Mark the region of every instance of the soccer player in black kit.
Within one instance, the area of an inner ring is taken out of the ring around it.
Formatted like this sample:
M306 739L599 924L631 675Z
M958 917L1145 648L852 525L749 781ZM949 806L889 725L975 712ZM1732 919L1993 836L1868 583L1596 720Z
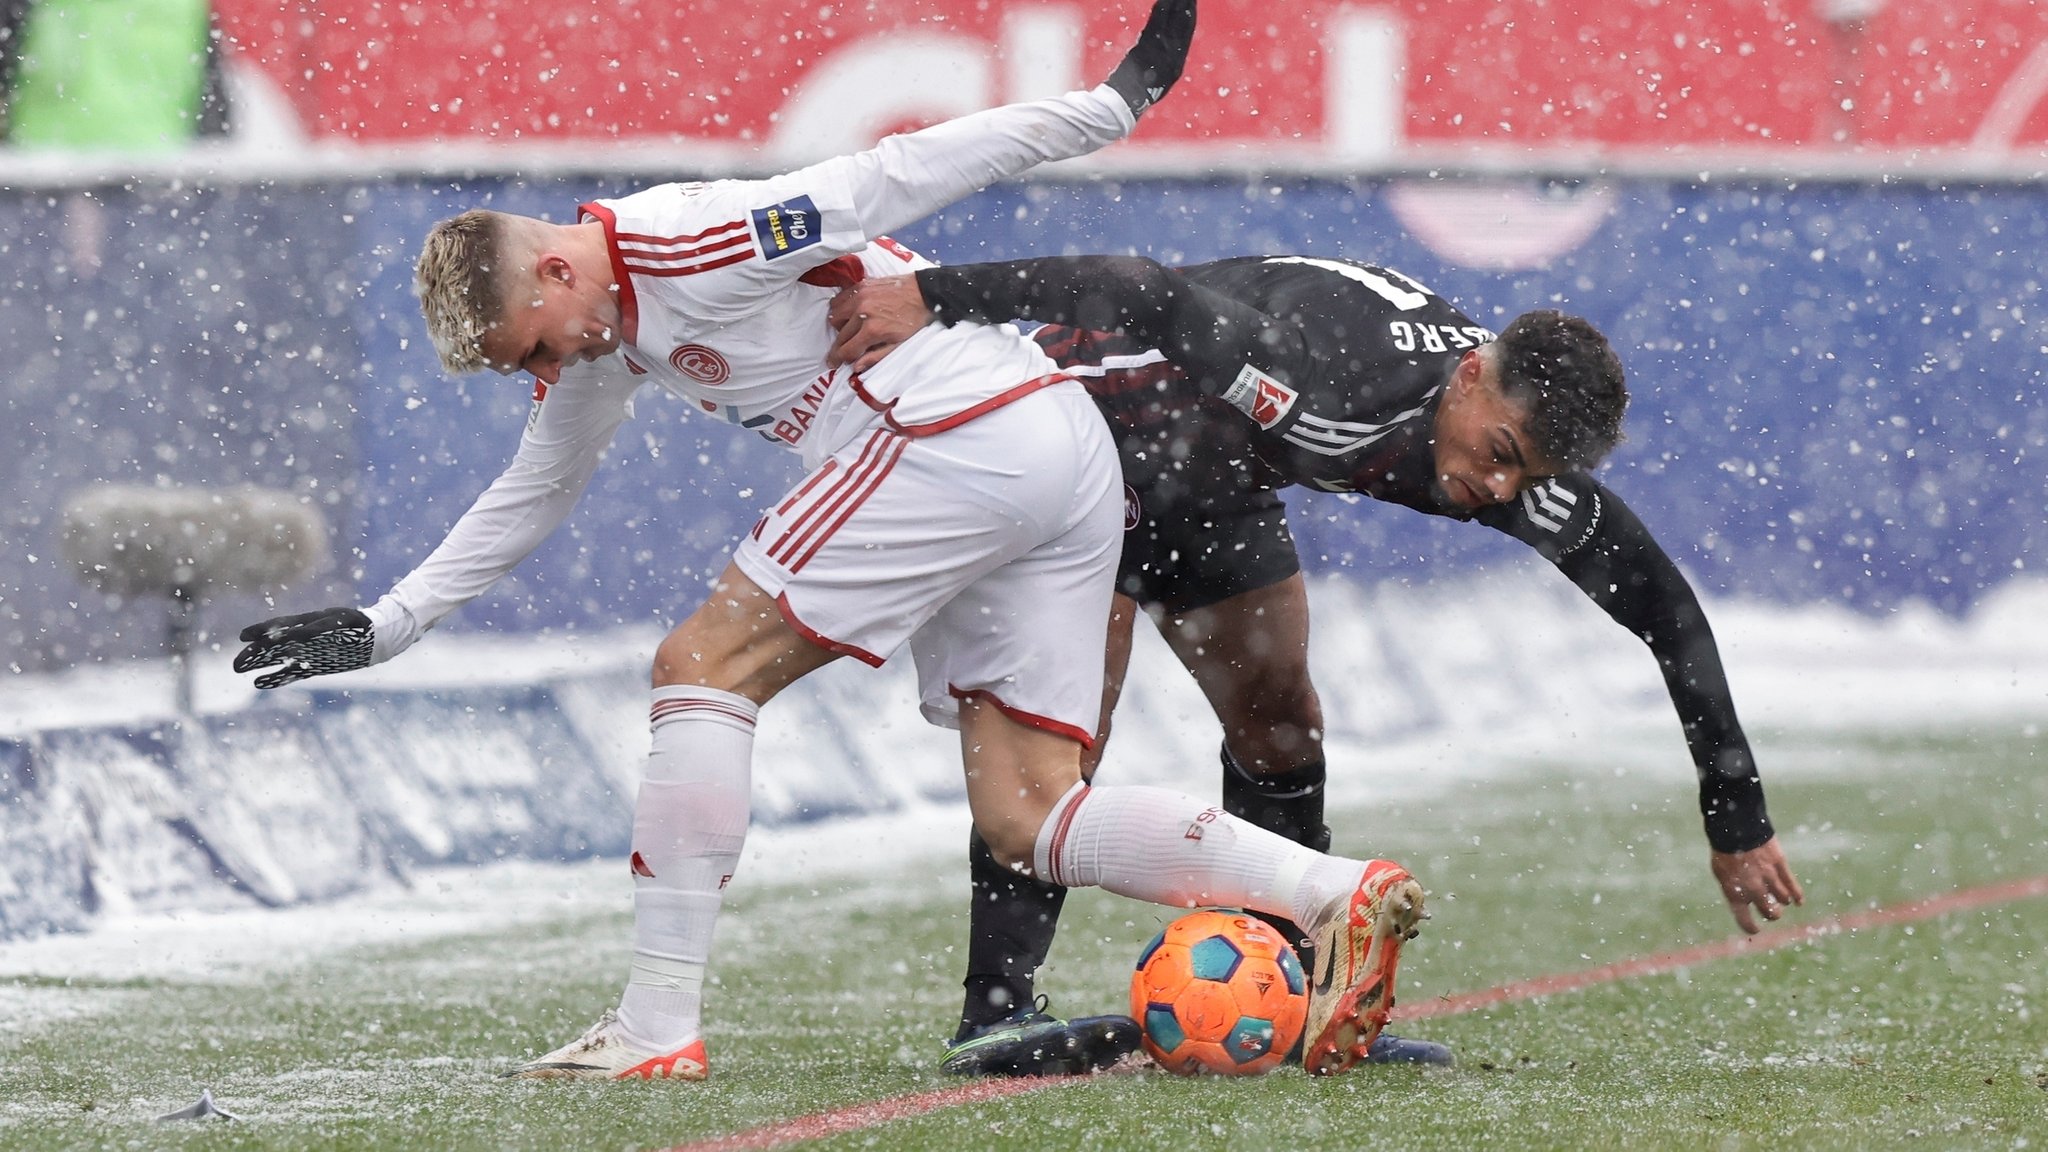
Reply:
M1222 788L1225 809L1308 846L1326 847L1321 710L1308 674L1306 594L1278 490L1292 484L1369 496L1429 514L1479 522L1531 545L1656 656L1695 763L1713 874L1744 932L1804 898L1774 833L1713 637L1693 590L1638 518L1590 473L1616 442L1627 397L1618 358L1590 323L1550 310L1517 316L1498 337L1399 272L1354 262L1294 256L1231 259L1175 270L1139 257L1071 257L937 268L851 287L834 303L835 359L864 368L926 323L1044 321L1035 337L1069 373L1083 377L1118 438L1129 503L1100 736L1104 738L1128 662L1135 609L1147 609L1224 724ZM1033 974L1048 952L1065 890L1001 868L977 838L970 847L974 898L963 1023L941 1066L965 1074L1033 1074L1087 1071L1135 1047L1135 1029L1125 1017L1059 1020L1033 1004ZM1381 1034L1368 1061L1449 1063L1443 1046Z

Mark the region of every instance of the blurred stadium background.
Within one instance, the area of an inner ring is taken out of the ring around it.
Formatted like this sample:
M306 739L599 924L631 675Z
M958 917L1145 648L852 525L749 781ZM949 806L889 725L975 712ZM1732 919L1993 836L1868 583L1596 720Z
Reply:
M566 219L579 202L659 181L775 172L954 114L1089 83L1111 67L1145 5L919 0L814 5L216 0L214 61L230 111L225 136L127 146L26 144L0 155L0 330L15 353L0 394L0 697L18 702L0 733L0 936L87 925L103 910L322 899L418 863L618 850L636 751L612 736L641 710L634 660L518 683L321 687L257 704L225 686L223 635L271 611L373 599L424 553L511 454L528 398L505 380L444 378L424 340L408 284L417 239L433 219L476 204ZM1605 473L1712 601L1842 610L1871 620L1928 609L1955 617L2036 571L2048 534L2048 408L2038 399L2048 326L2038 254L2048 247L2048 8L2015 0L1702 0L1684 5L1555 0L1271 4L1209 0L1189 77L1129 143L973 197L897 238L945 263L1063 252L1141 252L1172 263L1280 251L1369 259L1406 270L1490 326L1537 304L1586 314L1623 349L1636 395L1626 443ZM782 454L650 393L568 530L438 635L616 646L692 606L732 540L792 473ZM333 548L312 580L209 604L211 683L198 717L169 724L157 697L93 674L162 663L163 605L109 599L82 586L61 558L60 508L81 487L111 481L166 487L258 485L291 492L326 513ZM1320 498L1299 501L1299 533L1315 575L1409 584L1521 558L1488 532ZM957 779L888 780L886 753L848 732L841 763L763 769L770 822L957 795ZM405 718L373 749L346 719L363 706ZM853 722L871 702L822 689L799 705Z

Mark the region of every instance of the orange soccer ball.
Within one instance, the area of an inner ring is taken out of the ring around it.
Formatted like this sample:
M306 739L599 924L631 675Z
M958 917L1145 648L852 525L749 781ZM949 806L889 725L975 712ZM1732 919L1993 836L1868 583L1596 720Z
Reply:
M1277 930L1251 914L1232 910L1203 910L1182 917L1167 926L1141 953L1131 980L1131 1014L1139 1023L1144 1050L1161 1066L1177 1074L1255 1075L1267 1072L1284 1062L1301 1034L1307 1014L1306 980L1298 959Z

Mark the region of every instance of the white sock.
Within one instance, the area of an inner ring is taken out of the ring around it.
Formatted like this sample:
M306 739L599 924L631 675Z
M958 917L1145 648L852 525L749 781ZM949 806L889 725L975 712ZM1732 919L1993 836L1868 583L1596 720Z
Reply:
M665 1052L700 1034L701 990L723 889L735 871L749 822L751 752L758 706L744 697L710 688L671 686L653 690L653 744L635 807L632 863L635 879L634 951L630 978L619 1007L620 1023L631 1036Z
M1363 863L1314 851L1183 794L1150 786L1093 787L1081 782L1060 799L1039 832L1033 857L1036 876L1067 887L1098 886L1125 896L1176 907L1226 906L1285 916L1308 931L1333 908L1344 908L1365 873Z

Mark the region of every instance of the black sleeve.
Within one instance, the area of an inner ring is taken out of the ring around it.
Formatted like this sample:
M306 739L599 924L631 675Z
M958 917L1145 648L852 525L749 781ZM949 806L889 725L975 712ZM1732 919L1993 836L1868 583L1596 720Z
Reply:
M1693 589L1635 514L1598 482L1582 472L1543 482L1514 501L1481 511L1476 519L1533 546L1618 623L1643 640L1658 661L1696 767L1707 838L1716 851L1735 852L1756 848L1773 837L1762 786L1737 715L1714 637Z
M993 323L1022 319L1132 336L1165 353L1209 394L1220 395L1248 363L1285 382L1308 380L1311 362L1300 327L1193 282L1174 270L1142 257L1081 256L927 268L915 273L925 304L943 324L967 320Z

